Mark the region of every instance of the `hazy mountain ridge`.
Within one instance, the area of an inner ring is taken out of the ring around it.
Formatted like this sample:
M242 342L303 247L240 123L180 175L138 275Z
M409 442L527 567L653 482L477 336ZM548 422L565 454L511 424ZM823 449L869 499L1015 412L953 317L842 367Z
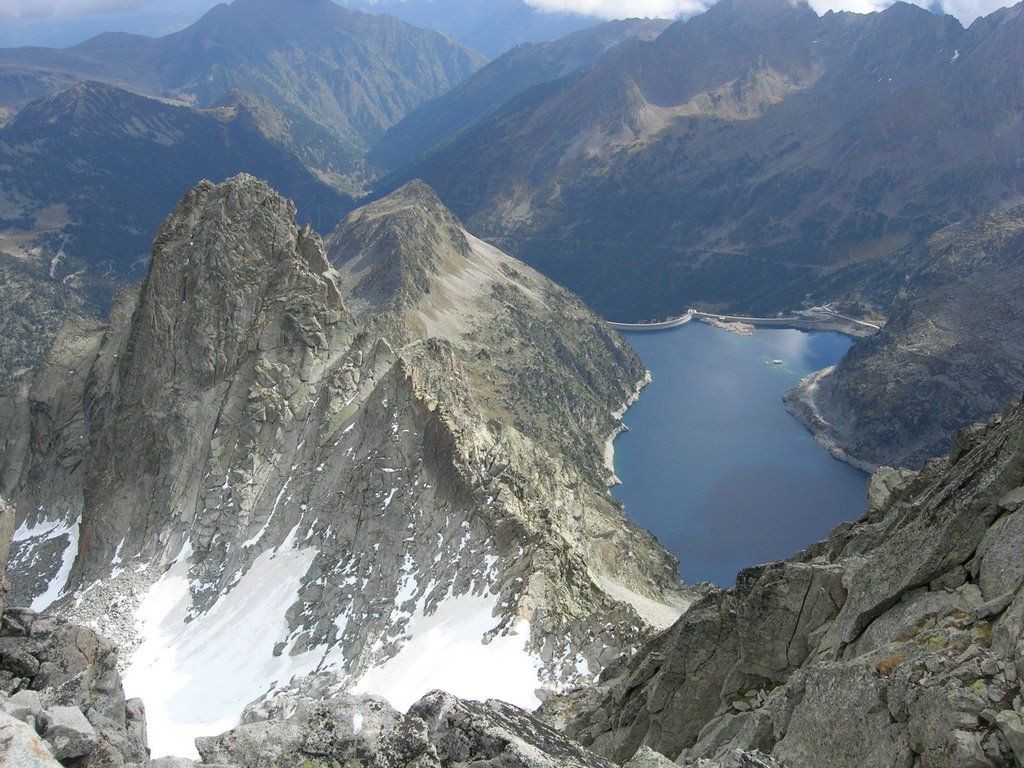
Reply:
M342 5L372 13L387 13L417 26L433 29L449 34L489 57L496 58L519 44L555 40L581 29L599 24L604 21L596 16L540 10L520 0L406 0L341 0Z
M342 8L329 0L308 0L285 4L275 0L237 0L231 4L219 4L187 29L158 38L108 33L68 49L0 49L0 77L47 76L65 78L103 80L150 95L183 100L197 107L212 107L233 92L241 89L259 92L283 112L293 111L331 133L353 157L360 158L383 132L416 106L447 91L482 65L484 58L447 36L409 26L392 17L366 14ZM17 101L3 105L9 109L22 105ZM310 148L299 145L293 148L299 153ZM304 159L316 159L316 153L307 153Z
M487 116L513 98L534 86L584 71L632 40L653 38L671 22L655 20L626 20L602 24L576 32L552 42L518 46L489 64L444 95L416 109L388 131L369 153L368 161L388 169L398 168L415 159L436 144L454 140L458 133Z

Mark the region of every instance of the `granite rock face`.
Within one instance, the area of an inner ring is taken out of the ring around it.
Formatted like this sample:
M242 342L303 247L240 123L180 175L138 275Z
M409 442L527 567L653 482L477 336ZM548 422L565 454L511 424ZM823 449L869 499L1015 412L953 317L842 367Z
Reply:
M7 576L7 565L16 522L15 509L2 498L0 498L0 615L5 607L7 594L10 589L10 585Z
M873 477L869 509L857 523L840 525L826 541L814 545L790 560L741 571L735 588L702 598L670 629L649 642L636 656L606 671L599 685L549 702L540 711L573 738L615 761L626 762L642 747L649 747L682 765L738 765L833 766L892 765L950 767L1020 765L1024 628L1024 563L1020 557L1024 516L1024 406L1018 405L987 423L960 432L947 458L930 460L919 473L883 469Z
M140 290L121 295L108 324L68 323L25 399L4 405L27 416L29 440L7 444L0 455L6 492L25 512L11 562L15 596L39 609L52 605L104 631L131 651L137 641L136 609L153 590L188 584L176 614L156 618L183 643L233 634L219 623L242 600L249 616L269 611L243 656L264 659L277 670L270 680L255 679L237 707L296 676L295 697L317 676L342 690L416 644L417 629L448 610L486 652L501 647L536 661L518 687L533 692L592 680L605 665L675 618L687 603L673 560L649 535L629 523L604 486L603 444L618 422L611 412L630 396L645 371L626 343L568 294L524 266L466 233L426 186L417 182L350 216L324 244L315 232L295 226L293 206L255 178L241 176L217 186L205 181L187 194L156 236L149 276ZM277 583L273 596L257 584Z

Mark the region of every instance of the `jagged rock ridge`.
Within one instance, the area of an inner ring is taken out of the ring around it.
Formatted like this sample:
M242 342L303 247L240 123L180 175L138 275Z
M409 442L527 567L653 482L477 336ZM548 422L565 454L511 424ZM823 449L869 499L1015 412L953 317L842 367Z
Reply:
M16 595L42 609L61 596L60 608L137 647L125 679L130 692L148 694L153 745L158 751L230 725L244 703L296 677L294 696L316 685L383 692L403 706L447 680L478 697L495 688L522 705L537 701L536 689L591 679L618 654L635 646L654 624L667 625L684 605L674 561L649 536L630 525L604 488L603 440L617 425L610 412L631 395L643 369L625 343L562 289L467 234L425 186L417 183L349 217L329 240L332 267L318 235L294 224L294 206L252 177L241 176L217 186L205 181L185 196L155 239L149 276L139 291L122 294L108 324L68 323L26 398L4 401L4 408L29 436L3 448L4 488L23 511L11 561ZM184 689L153 684L168 649L189 661ZM557 387L569 408L550 397ZM481 674L502 668L503 679Z

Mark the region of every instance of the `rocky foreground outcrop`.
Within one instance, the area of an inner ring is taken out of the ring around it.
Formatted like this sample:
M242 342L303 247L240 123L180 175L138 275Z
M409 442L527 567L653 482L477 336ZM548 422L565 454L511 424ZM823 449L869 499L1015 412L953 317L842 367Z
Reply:
M28 609L11 608L4 612L0 626L0 765L21 768L47 768L58 765L115 768L148 759L144 704L138 699L126 700L117 666L118 658L115 644L90 630L58 618L39 615Z
M882 469L872 477L869 511L856 524L839 526L830 537L788 560L741 571L735 588L702 598L671 628L605 674L600 684L547 704L541 711L577 740L615 761L625 761L645 745L684 765L726 759L737 750L758 750L788 766L894 766L949 767L1024 765L1024 703L1021 686L1024 661L1024 406L1018 404L1002 416L959 433L946 459L931 459L919 473Z
M301 706L289 719L244 725L221 736L199 740L198 747L205 764L230 763L252 768L299 765L310 768L327 768L338 765L401 766L413 765L423 768L441 768L458 765L492 765L510 768L614 768L613 764L563 736L548 725L517 708L499 701L463 701L442 692L432 692L413 705L404 716L378 698L345 696Z
M139 291L121 295L108 323L68 322L29 392L0 401L0 409L18 429L0 449L2 488L22 512L11 561L14 596L39 611L53 604L125 644L128 690L151 701L150 737L158 754L190 747L192 736L223 729L251 699L325 675L335 687L387 694L403 709L432 687L451 686L474 696L502 695L527 706L568 684L592 680L606 664L676 618L686 602L674 561L651 536L630 523L605 488L604 441L619 423L611 412L632 395L645 370L623 340L566 291L467 233L427 186L416 182L350 216L327 241L294 223L295 206L255 178L241 175L220 185L203 182L186 195L155 238L149 276ZM189 661L178 672L191 682L173 689L151 683L168 653ZM506 668L500 683L487 670Z

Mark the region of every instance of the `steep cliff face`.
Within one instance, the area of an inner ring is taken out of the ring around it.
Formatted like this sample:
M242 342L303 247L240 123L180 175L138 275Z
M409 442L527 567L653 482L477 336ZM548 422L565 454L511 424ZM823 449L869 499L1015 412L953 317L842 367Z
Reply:
M1024 334L1024 316L1016 293L1024 277L1024 206L1015 206L951 226L901 252L887 269L873 275L862 267L851 268L864 292L892 293L891 317L881 332L855 346L835 369L812 377L787 397L790 406L823 440L868 463L916 467L946 446L959 427L979 420L1000 409L1024 389L1024 351L1019 343Z
M155 238L150 274L139 292L122 295L108 324L69 323L25 400L11 399L3 407L30 425L30 437L3 449L5 491L25 511L15 538L12 571L15 595L41 609L53 604L136 648L125 677L129 693L147 698L154 752L179 751L200 733L217 733L235 722L244 704L295 679L292 696L314 685L381 693L403 708L434 686L473 696L497 695L526 706L538 703L538 691L590 680L614 657L638 645L654 624L667 625L685 604L673 561L650 536L631 526L605 491L601 447L616 423L610 412L630 395L643 369L628 347L567 293L466 233L426 186L417 183L348 218L328 240L332 266L319 236L294 224L294 207L261 182L243 175L218 186L204 182L186 195ZM166 679L168 658L175 658L175 685Z
M856 524L839 526L828 539L786 561L741 571L734 589L702 598L671 628L607 674L600 685L546 705L548 716L562 724L569 735L614 760L626 760L645 744L686 766L705 759L729 760L736 749L763 751L787 766L904 765L958 767L1024 764L1021 681L1024 646L1024 565L1024 407L1018 405L997 419L961 432L946 459L931 459L919 473L881 469L873 478L868 512Z

